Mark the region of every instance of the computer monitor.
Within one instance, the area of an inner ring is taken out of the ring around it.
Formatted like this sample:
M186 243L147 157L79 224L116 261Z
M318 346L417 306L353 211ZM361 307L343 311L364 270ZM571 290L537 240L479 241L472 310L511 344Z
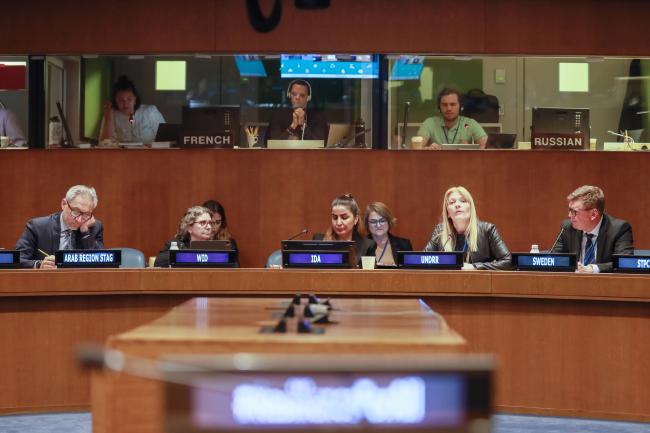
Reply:
M533 107L532 114L531 137L531 144L532 148L544 148L560 150L569 149L589 149L590 131L589 108L567 108Z
M517 135L515 134L493 133L488 133L488 139L486 144L486 148L491 149L513 149L515 144Z
M241 77L266 77L267 75L266 71L262 62L258 55L236 55L235 60L239 73Z
M354 253L355 245L354 241L299 240L285 240L281 242L282 256L282 264L284 268L322 268L327 269L344 268L348 268L356 266L357 257Z
M182 147L231 147L239 145L240 131L240 106L236 105L218 105L214 106L194 107L184 106L182 110L182 119L181 136L178 145Z
M423 69L424 56L400 56L394 63L391 71L390 78L392 80L419 80Z
M353 79L378 78L379 70L379 59L378 55L365 54L357 55L333 54L310 54L302 55L290 54L292 55L281 55L281 78L332 78Z

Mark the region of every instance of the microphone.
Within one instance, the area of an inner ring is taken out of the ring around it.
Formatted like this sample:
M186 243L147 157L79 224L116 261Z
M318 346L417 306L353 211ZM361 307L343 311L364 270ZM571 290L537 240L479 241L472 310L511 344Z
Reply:
M307 127L307 113L308 112L304 111L304 119L303 123L302 128L301 140L304 140L304 137L305 131Z
M411 102L407 101L405 102L404 111L403 124L403 128L400 147L404 149L406 145L407 123L409 110L410 110L410 103Z
M129 118L128 120L131 125L135 124L134 123L134 116L132 113L130 116L129 114Z
M565 228L564 225L563 225L560 232L555 240L555 241L549 251L550 252L552 252L557 244L564 231Z
M286 240L292 240L304 234L306 234L309 232L308 228L303 228L301 231L295 234Z

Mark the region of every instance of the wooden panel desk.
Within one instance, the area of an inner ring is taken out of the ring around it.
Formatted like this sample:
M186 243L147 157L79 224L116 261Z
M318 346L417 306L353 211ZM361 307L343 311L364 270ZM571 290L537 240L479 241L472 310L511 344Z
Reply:
M288 357L295 354L390 354L408 357L435 352L461 351L465 344L463 338L449 328L443 318L417 299L334 299L331 319L337 323L316 326L325 330L324 334L298 334L296 330L297 318L288 321L286 334L259 333L262 327L274 325L278 320L271 315L283 312L288 303L278 299L242 298L195 298L174 309L158 320L125 333L110 338L106 346L128 356L125 366L132 365L136 368L143 359L157 359L168 354L233 353L269 353L284 354ZM114 433L162 433L164 429L163 396L163 382L140 378L133 375L108 372L93 374L92 387L93 431L97 433L109 432Z
M496 353L499 365L496 390L496 409L516 412L615 418L650 421L650 370L645 365L650 356L650 277L635 275L594 275L499 272L449 272L375 270L315 271L259 269L179 270L140 270L34 271L30 270L0 271L0 339L3 343L3 355L0 359L0 412L48 411L87 408L90 402L88 374L77 368L71 356L77 344L84 341L104 343L108 337L154 320L173 307L195 296L256 295L271 296L307 293L340 296L403 297L421 297L467 340L470 350Z

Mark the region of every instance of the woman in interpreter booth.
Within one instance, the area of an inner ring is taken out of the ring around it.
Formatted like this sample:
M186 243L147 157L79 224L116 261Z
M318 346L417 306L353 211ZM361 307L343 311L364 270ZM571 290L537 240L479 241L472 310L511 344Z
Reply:
M356 262L358 262L362 256L374 255L374 251L376 247L374 240L363 237L360 233L362 229L363 223L360 217L360 212L359 207L354 197L350 194L345 194L335 198L332 202L331 207L331 218L330 226L324 234L318 233L313 236L313 240L332 240L355 241L355 246Z
M134 83L125 76L120 76L114 85L111 95L111 100L103 105L103 116L99 139L101 145L110 145L129 142L152 143L155 139L159 124L165 123L165 119L155 106L141 104L141 100Z
M392 214L389 208L383 202L374 202L367 205L364 216L364 222L369 232L369 236L373 239L376 245L373 254L375 256L377 265L392 266L396 266L398 260L397 255L397 251L412 251L413 249L410 240L393 235L390 231L395 227L397 220Z
M212 237L212 220L213 214L211 210L202 206L193 206L188 209L180 220L178 230L174 238L167 242L164 247L157 256L154 265L156 267L169 267L169 250L175 245L174 249L184 249L189 248L192 241L203 240L210 240Z
M503 270L511 268L511 255L494 224L479 220L477 214L473 198L468 190L460 185L448 189L443 197L441 222L434 228L431 238L425 247L425 251L462 251L464 258L464 270Z

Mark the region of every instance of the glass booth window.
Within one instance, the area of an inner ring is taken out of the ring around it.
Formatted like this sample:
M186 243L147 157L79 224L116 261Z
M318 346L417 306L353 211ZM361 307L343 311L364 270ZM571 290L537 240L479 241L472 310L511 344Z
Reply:
M28 118L29 114L28 99L28 66L27 57L11 56L13 57L0 57L0 146L4 148L11 147L22 147L27 145L28 141Z

